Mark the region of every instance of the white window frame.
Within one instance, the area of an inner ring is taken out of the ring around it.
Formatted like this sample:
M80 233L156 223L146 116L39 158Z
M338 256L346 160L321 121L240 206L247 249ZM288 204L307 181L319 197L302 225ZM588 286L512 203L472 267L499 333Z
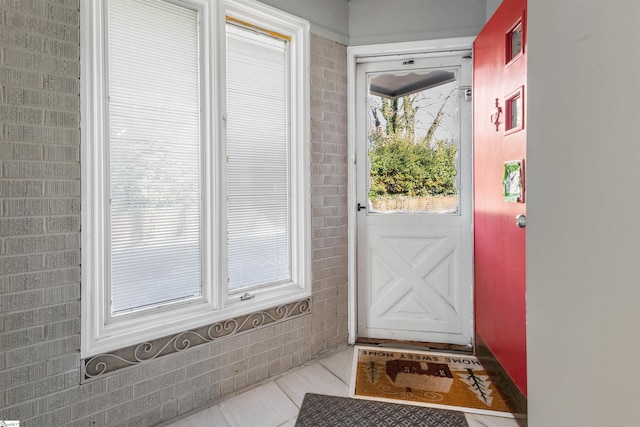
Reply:
M105 83L107 65L104 60L105 0L81 0L81 136L82 240L81 357L85 358L143 342L306 298L311 295L310 253L309 112L310 107L309 36L309 22L253 0L167 0L199 11L201 23L202 108L203 138L202 148L203 174L203 297L194 300L167 304L146 310L112 317L109 308L106 259L108 229L107 216L108 176L103 154L106 150ZM253 299L240 300L241 293L228 293L227 286L225 206L225 146L224 142L225 28L227 15L290 37L290 127L291 183L291 282L252 289Z

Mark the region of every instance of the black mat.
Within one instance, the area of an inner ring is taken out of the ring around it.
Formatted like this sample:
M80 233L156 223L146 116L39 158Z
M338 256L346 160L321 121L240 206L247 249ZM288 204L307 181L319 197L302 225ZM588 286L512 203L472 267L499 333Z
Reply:
M300 427L369 427L423 426L428 427L468 427L464 414L460 412L454 411L366 400L306 393L295 426Z

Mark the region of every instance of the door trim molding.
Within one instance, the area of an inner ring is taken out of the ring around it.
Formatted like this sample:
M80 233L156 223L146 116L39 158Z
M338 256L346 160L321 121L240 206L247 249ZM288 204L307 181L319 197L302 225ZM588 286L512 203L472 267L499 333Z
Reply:
M347 47L348 109L348 258L348 344L355 344L357 336L357 273L356 234L357 228L356 201L356 66L358 62L376 57L376 59L381 60L386 57L395 60L416 55L445 54L449 52L453 52L472 49L475 37L463 37L434 40L358 46Z

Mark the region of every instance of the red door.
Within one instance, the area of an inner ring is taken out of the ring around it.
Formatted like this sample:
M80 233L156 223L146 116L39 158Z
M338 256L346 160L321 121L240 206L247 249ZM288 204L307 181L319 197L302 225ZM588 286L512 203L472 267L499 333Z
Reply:
M526 365L525 270L525 229L516 224L516 217L526 213L526 198L524 174L526 150L525 102L526 98L526 0L505 0L474 42L474 208L475 250L475 322L477 341L489 349L525 397L527 388Z

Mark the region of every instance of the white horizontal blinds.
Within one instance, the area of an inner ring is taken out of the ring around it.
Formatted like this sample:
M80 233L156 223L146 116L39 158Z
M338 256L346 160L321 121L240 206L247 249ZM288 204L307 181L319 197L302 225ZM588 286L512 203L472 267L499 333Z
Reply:
M201 292L201 224L200 175L199 32L198 13L167 1L157 0L111 0L108 4L108 37L109 155L111 206L111 313L116 314L200 296Z
M227 21L226 30L226 52L227 152L228 156L227 173L227 197L229 291L290 280L290 189L288 111L288 55L289 41Z

